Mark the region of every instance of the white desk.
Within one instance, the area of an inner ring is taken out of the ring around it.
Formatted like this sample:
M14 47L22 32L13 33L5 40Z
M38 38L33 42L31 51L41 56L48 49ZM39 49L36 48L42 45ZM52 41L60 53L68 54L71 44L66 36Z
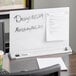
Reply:
M49 58L50 57L62 57L63 60L65 64L68 69L67 71L62 71L60 72L60 76L65 76L63 75L68 76L70 76L69 68L70 70L69 63L69 54L59 54L57 55L53 55L45 56Z
M63 58L65 64L68 68L68 70L66 71L62 71L60 72L61 76L65 76L63 75L68 76L70 76L69 73L70 75L69 70L69 55L67 54L63 55L58 55L46 56L43 57L47 57L58 57L58 56ZM6 69L7 71L11 70L9 69L10 67L9 66L9 62L10 62L8 58L8 54L7 53L4 57L3 64L3 69ZM40 57L39 56L39 58L40 58Z

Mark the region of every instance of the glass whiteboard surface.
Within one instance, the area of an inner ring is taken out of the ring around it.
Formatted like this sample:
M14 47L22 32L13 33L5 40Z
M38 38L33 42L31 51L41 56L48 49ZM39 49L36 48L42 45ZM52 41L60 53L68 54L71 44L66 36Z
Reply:
M28 57L37 56L46 55L50 54L63 53L65 52L66 53L70 51L65 51L65 47L69 47L69 7L63 7L61 8L57 8L41 9L27 10L11 11L10 14L10 54L12 58L14 58ZM49 32L52 31L52 34ZM51 19L53 18L54 20Z

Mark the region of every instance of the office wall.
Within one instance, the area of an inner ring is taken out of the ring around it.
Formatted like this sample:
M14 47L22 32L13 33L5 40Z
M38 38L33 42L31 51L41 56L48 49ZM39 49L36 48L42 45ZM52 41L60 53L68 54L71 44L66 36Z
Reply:
M71 9L70 16L70 44L74 52L76 53L76 0L70 0L70 5Z
M32 5L32 7L36 9L37 8L51 8L49 7L53 8L51 7L57 7L68 6L69 5L69 1L71 0L33 0Z
M32 3L32 8L36 9L41 8L47 8L60 7L64 7L69 6L70 8L70 38L69 36L70 40L70 45L73 51L76 52L76 0L33 0Z

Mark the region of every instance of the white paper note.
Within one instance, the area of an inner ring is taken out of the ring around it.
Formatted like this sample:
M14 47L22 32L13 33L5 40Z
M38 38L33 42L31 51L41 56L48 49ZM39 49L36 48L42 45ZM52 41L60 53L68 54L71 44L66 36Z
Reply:
M40 69L52 66L58 64L60 65L60 69L63 70L67 70L67 68L63 61L61 57L57 57L59 58L37 58L38 64Z
M68 37L69 33L69 8L57 8L55 9L47 10L46 13L46 37L47 41L62 41L60 40L64 41L62 40L68 40L69 35Z

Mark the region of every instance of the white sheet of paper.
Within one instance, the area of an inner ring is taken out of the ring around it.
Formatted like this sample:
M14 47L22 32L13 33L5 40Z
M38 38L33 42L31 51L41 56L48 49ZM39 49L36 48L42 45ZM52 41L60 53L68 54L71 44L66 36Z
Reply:
M57 57L59 58L37 58L38 64L40 69L52 66L58 64L59 64L61 68L59 69L63 70L67 70L67 68L63 61L61 57Z
M54 9L52 8L51 10L47 10L46 13L46 40L49 41L59 41L57 40L61 41L60 40L64 41L69 39L69 35L68 37L69 33L69 8L68 7L66 8L58 8Z

